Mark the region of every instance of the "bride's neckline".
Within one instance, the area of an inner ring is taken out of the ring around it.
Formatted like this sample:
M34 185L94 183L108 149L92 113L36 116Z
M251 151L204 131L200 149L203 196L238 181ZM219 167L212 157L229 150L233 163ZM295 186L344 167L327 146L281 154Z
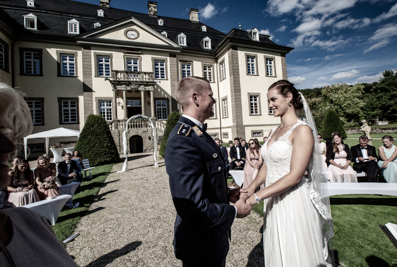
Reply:
M267 150L275 143L279 141L280 139L281 138L285 136L293 127L285 132L285 133L277 138L277 140L274 140L269 146L269 142L272 138L277 129L279 129L280 126L278 126L275 131L271 134L268 140L268 142L266 146ZM297 119L297 121L295 123L284 126L285 127L292 125L294 126L295 125L301 122L301 120Z

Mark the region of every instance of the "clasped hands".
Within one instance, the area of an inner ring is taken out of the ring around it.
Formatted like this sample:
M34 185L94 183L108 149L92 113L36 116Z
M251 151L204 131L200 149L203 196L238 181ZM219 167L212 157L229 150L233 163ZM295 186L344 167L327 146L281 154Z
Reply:
M235 203L235 207L237 208L237 218L243 218L249 215L251 210L252 210L253 206L254 203L250 203L249 199L250 195L246 189L231 189L229 192L229 200L234 203Z

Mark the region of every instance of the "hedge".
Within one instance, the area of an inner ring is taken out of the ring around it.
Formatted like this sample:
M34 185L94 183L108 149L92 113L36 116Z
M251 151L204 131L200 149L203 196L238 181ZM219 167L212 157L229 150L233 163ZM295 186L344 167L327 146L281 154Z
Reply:
M346 132L340 119L335 110L329 110L326 115L324 121L322 133L322 138L327 140L332 138L332 133L334 132L338 132L341 136L342 139L346 138L347 136Z
M173 111L169 116L167 120L165 131L161 141L160 152L159 151L160 156L165 157L165 151L168 139L169 136L174 127L176 126L180 118L181 114L175 111Z

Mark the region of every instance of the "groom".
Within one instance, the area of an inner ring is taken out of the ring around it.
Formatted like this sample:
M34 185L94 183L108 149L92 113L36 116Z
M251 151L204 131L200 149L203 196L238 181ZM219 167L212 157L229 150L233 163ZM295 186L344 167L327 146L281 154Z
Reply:
M238 200L238 194L229 193L226 183L226 164L218 147L212 139L203 129L203 124L205 120L213 116L212 106L215 102L209 82L205 79L197 77L186 77L179 82L176 93L177 100L183 109L183 115L169 136L166 148L165 159L166 169L168 174L172 198L177 212L174 230L174 250L176 258L183 260L183 266L190 267L206 266L221 267L225 266L226 257L229 247L230 229L235 217L241 218L247 216L252 208L245 203L245 198ZM235 202L235 206L229 205L229 200Z

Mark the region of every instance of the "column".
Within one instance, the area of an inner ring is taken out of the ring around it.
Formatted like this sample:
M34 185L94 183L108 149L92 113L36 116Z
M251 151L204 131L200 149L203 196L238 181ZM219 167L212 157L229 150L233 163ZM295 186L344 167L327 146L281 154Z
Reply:
M145 115L145 104L144 95L145 91L143 90L141 90L141 114L144 115Z
M112 109L113 113L113 120L118 120L117 115L117 99L116 94L117 96L117 91L115 88L113 91L113 106L112 104L113 111Z
M154 90L152 91L150 91L151 100L150 104L151 102L151 116L152 118L156 117L155 111L154 96Z
M124 119L126 120L128 119L127 115L128 117L127 110L127 91L125 90L123 90L123 101L124 115Z
M169 114L173 111L172 108L172 97L170 96L168 100L169 100L169 104L168 108Z

